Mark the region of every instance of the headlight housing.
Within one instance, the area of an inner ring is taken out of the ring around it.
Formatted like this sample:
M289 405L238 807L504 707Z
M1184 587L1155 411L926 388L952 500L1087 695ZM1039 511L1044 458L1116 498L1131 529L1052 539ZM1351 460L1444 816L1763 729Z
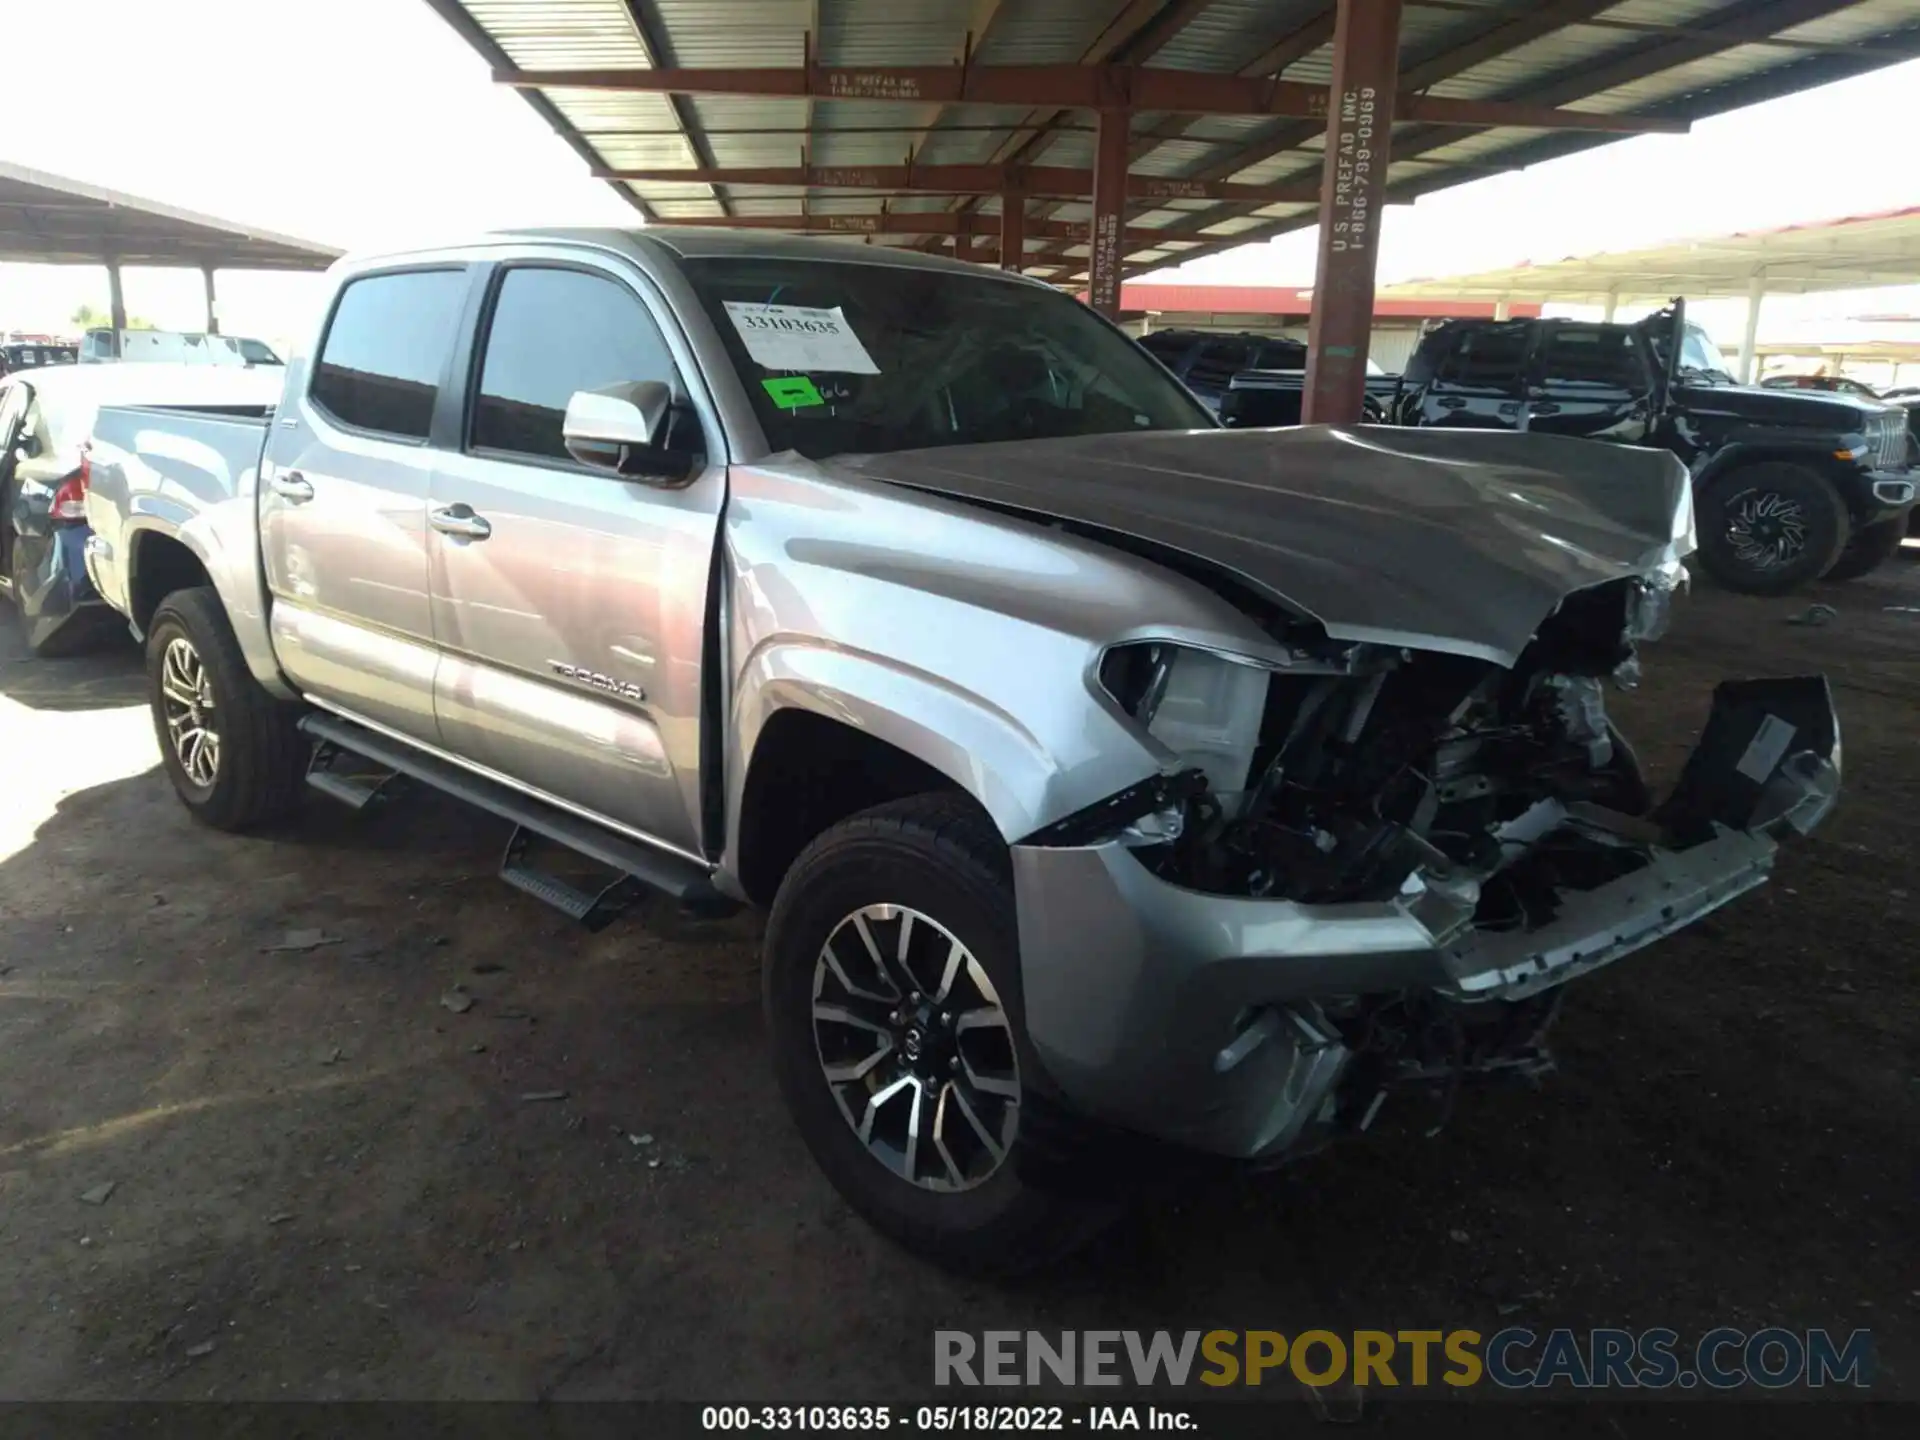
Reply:
M1108 692L1150 738L1171 753L1176 769L1201 769L1216 797L1224 799L1245 790L1266 704L1270 673L1259 666L1204 650L1163 642L1146 642L1113 647L1103 658L1099 678Z

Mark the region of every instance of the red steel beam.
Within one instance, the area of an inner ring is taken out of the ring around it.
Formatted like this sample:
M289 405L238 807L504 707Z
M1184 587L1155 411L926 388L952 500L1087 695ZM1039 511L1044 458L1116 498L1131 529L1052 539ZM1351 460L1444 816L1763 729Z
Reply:
M1129 65L937 66L854 69L817 66L788 67L495 71L495 80L516 88L593 90L690 95L782 97L917 104L973 104L1326 119L1328 88L1271 78L1245 77ZM1396 112L1407 121L1481 128L1493 126L1628 133L1685 133L1686 120L1591 112L1526 104L1412 94L1396 98Z
M804 214L713 216L661 219L662 225L710 228L760 229L823 234L953 236L991 236L1004 231L999 217L946 211L871 214ZM1087 243L1090 222L1028 219L1024 223L1026 237ZM1117 239L1133 248L1150 248L1162 232L1148 227L1125 227Z
M1121 297L1121 271L1128 191L1128 170L1131 114L1127 111L1100 111L1096 147L1089 273L1089 304L1103 315L1118 317Z
M1302 414L1303 423L1356 424L1363 418L1366 366L1372 324L1381 212L1384 203L1397 78L1402 0L1339 0L1330 91L1337 99L1337 112L1329 121L1319 217L1319 247L1309 331Z
M1094 194L1094 171L1063 167L992 165L906 165L870 166L712 166L635 169L596 169L596 178L622 181L883 191L895 193L997 195L1016 184L1027 196L1085 200ZM1268 204L1317 200L1318 182L1291 182L1281 185L1259 185L1142 175L1127 176L1127 198L1142 201L1193 199Z

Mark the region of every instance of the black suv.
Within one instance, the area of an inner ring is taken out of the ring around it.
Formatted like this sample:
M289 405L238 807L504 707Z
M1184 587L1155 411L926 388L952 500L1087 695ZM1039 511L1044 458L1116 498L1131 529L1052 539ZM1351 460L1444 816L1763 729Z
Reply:
M1704 331L1686 322L1683 301L1631 325L1562 320L1452 321L1426 334L1386 406L1390 424L1526 430L1668 449L1686 464L1694 479L1700 564L1718 583L1751 594L1781 594L1820 576L1841 581L1867 574L1895 552L1905 534L1915 494L1906 415L1900 408L1847 395L1740 385ZM1234 424L1266 424L1257 401L1261 376L1239 377L1223 410ZM1275 393L1271 410L1279 414L1298 397Z
M1224 333L1168 328L1145 335L1138 342L1170 370L1210 409L1218 412L1222 398L1235 376L1253 368L1281 371L1304 370L1307 349L1300 341L1245 332Z

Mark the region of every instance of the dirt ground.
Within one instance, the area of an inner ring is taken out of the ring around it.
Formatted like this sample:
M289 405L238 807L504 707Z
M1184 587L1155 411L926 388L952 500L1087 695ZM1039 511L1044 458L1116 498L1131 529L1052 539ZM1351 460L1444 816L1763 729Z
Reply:
M495 880L501 826L447 801L356 818L316 797L299 827L271 839L228 838L191 825L161 778L131 649L71 662L31 662L0 622L0 1397L860 1399L925 1397L935 1329L1599 1326L1871 1328L1881 1361L1879 1392L1914 1393L1920 1337L1920 977L1911 936L1920 911L1920 613L1920 564L1912 552L1868 581L1774 603L1697 590L1619 714L1655 772L1670 778L1697 732L1718 677L1826 670L1846 729L1847 797L1826 829L1785 856L1773 885L1680 937L1577 984L1557 1036L1561 1070L1540 1089L1469 1093L1436 1138L1423 1107L1389 1108L1372 1134L1279 1174L1221 1180L1154 1204L1063 1270L1010 1286L958 1281L895 1251L852 1218L816 1172L780 1109L759 1036L756 921L693 922L653 912L591 937ZM1839 607L1824 628L1784 624L1811 597ZM301 929L327 943L274 950Z

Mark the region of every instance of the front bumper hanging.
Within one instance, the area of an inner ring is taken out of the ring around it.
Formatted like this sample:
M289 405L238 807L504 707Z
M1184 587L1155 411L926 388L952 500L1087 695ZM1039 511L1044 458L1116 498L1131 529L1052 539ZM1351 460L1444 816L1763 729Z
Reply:
M1391 901L1324 905L1207 894L1156 877L1117 840L1081 846L1013 846L1026 1027L1047 1079L1065 1104L1104 1122L1219 1155L1269 1159L1299 1147L1334 1120L1340 1086L1356 1055L1334 1016L1366 997L1425 994L1459 1006L1528 1000L1680 930L1768 878L1779 843L1820 823L1838 795L1841 755L1838 727L1824 678L1727 682L1718 688L1707 728L1672 795L1646 820L1547 801L1520 817L1531 833L1629 850L1645 860L1637 869L1589 889L1563 891L1555 917L1532 930L1479 928L1470 900L1412 883Z

